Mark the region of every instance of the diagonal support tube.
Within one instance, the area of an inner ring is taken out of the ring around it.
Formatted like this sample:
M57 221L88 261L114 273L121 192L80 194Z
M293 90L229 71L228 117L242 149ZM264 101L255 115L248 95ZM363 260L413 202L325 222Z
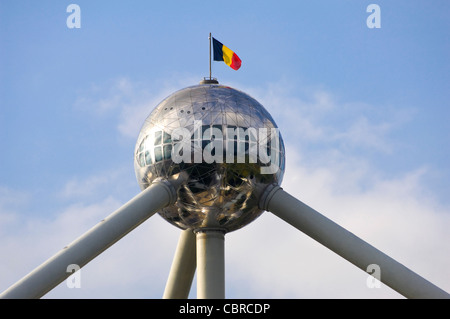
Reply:
M259 204L260 208L269 211L328 248L366 272L368 265L375 264L381 268L381 274L380 281L393 289L408 298L450 298L449 294L369 244L292 196L276 185L269 185L262 195Z
M56 254L9 288L0 294L0 298L15 298L19 299L34 298L40 298L63 281L73 273L67 271L67 267L74 264L81 268L132 230L153 215L162 208L175 202L176 200L176 190L184 179L184 177L180 175L177 180L158 180L117 210L103 220L84 234L61 250Z
M192 283L196 268L196 239L195 235L191 229L183 230L180 236L173 261L163 296L163 299L186 299L188 298Z

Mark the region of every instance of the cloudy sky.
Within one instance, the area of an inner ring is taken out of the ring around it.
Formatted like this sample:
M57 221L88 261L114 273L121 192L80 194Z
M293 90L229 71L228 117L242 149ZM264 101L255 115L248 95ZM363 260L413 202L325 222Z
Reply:
M280 127L287 148L287 168L282 186L285 190L445 290L450 291L450 147L449 108L450 4L447 0L423 1L229 1L225 3L209 1L0 1L0 292L8 287L140 192L134 173L133 153L137 136L145 118L161 100L176 90L195 84L208 74L208 32L239 55L243 66L236 72L221 62L213 62L213 74L220 82L249 93L265 106ZM402 298L388 287L368 288L368 275L268 212L246 227L226 235L226 296L230 298ZM158 298L162 295L180 231L156 214L81 270L81 288L71 288L64 282L44 297L49 298ZM68 28L66 8L72 3L79 5L81 12L81 28ZM367 7L372 3L379 4L381 28L369 28ZM196 298L195 281L190 296Z

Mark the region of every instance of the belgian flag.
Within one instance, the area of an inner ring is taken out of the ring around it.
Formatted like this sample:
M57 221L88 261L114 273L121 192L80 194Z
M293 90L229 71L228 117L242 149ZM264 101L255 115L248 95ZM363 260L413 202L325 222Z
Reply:
M234 70L238 70L239 69L241 65L241 61L237 54L224 45L213 37L212 39L213 41L214 57L214 61L223 61Z

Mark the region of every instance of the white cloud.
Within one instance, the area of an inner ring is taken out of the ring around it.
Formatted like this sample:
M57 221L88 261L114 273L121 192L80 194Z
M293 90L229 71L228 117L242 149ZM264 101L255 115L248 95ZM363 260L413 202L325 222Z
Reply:
M89 201L90 202L96 201L100 197L111 195L116 197L120 194L133 194L132 191L138 192L136 180L134 176L130 176L133 170L124 165L121 167L117 167L112 169L99 172L94 175L83 177L75 176L71 177L61 189L58 194L58 198L68 201L73 200ZM132 167L132 163L127 163L127 165Z
M370 123L367 117L361 117L355 120L346 131L335 133L334 139L343 143L349 143L355 146L373 149L384 152L391 152L392 146L385 142L387 133L392 129L393 124L385 122L378 124L374 124Z
M286 140L296 141L297 146L305 145L312 146L325 146L329 149L340 149L349 152L369 151L379 153L391 153L398 144L391 136L393 132L410 120L415 112L413 108L401 107L395 107L388 105L372 105L359 101L343 101L337 96L321 88L298 88L295 83L283 80L278 82L270 83L262 88L247 88L243 90L261 102L269 111L281 129L281 132Z
M166 80L155 83L145 83L133 81L125 77L120 78L101 84L93 84L87 92L82 92L77 100L74 104L75 108L85 112L93 113L97 116L107 116L113 113L117 116L117 128L119 133L125 137L136 138L143 123L146 118L150 113L162 100L175 91L199 81L191 76L183 76L171 75Z

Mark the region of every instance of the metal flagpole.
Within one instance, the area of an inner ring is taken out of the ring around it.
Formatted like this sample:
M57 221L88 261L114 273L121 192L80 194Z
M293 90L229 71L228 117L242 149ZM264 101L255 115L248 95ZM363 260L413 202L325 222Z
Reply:
M224 251L224 231L220 229L201 229L196 232L197 254L197 299L225 299L225 274Z
M209 79L212 80L212 75L211 60L212 56L211 58L211 47L212 37L210 32L209 34L209 68L210 74Z
M163 299L186 299L188 298L196 267L196 238L191 228L182 232L180 236L171 268L163 296Z
M209 34L209 79L208 77L204 77L203 80L200 81L200 84L218 84L218 83L217 79L213 79L212 76L212 36L210 32Z
M81 268L120 239L165 206L175 203L177 196L176 190L184 180L184 176L180 175L177 181L160 180L155 182L128 202L81 236L9 288L0 295L0 298L12 298L17 299L36 298L40 298L71 275L73 273L67 270L69 265L75 265Z
M280 186L270 185L266 189L261 197L259 207L269 211L277 216L355 265L365 271L369 265L375 264L379 266L381 270L380 281L384 283L401 294L408 298L450 298L449 294L412 271L406 267L369 244L300 201L286 192Z

